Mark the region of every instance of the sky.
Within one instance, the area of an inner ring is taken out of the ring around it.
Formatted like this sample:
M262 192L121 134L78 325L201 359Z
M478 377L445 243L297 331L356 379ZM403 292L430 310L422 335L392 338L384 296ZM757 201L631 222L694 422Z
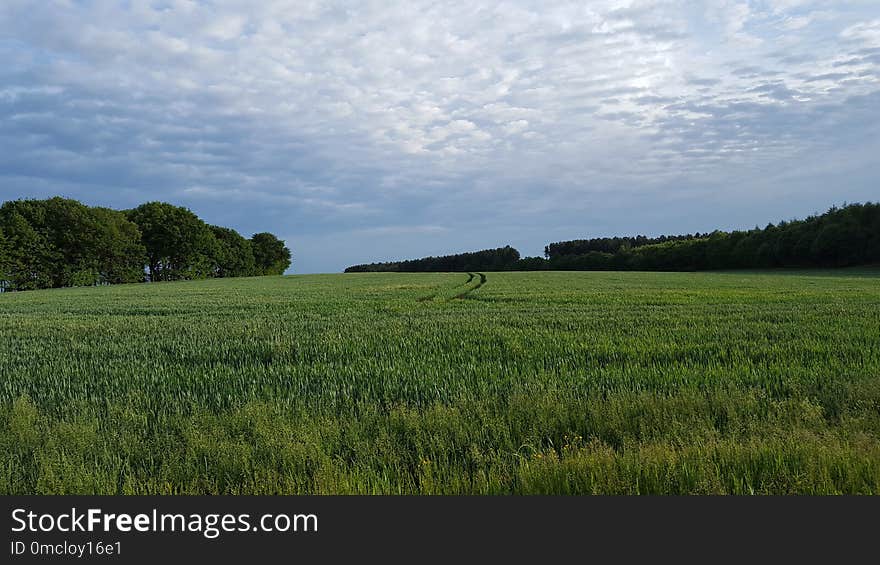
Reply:
M245 235L268 230L284 238L294 254L292 273L337 272L354 263L409 258L512 245L526 255L541 255L547 242L586 237L743 229L821 212L846 202L880 201L880 3L876 0L675 0L519 1L382 1L2 0L0 7L0 200L61 195L93 205L127 208L156 199L188 207L210 223L233 227Z

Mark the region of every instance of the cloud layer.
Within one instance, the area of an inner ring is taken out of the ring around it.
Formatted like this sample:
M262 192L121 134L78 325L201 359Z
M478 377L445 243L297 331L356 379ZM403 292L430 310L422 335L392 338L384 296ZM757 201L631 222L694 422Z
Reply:
M339 270L349 263L511 244L536 254L548 241L590 235L742 227L814 212L843 201L879 199L875 160L880 150L880 8L875 1L782 0L530 2L260 2L4 0L0 10L0 199L61 194L119 208L158 198L189 206L208 220L250 232L267 228L289 239L298 272Z

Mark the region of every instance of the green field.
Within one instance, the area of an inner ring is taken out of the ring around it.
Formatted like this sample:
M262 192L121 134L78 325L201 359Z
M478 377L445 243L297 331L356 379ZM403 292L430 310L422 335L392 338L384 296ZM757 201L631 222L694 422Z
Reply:
M880 278L871 270L833 273L526 273L317 275L149 284L0 294L0 494L73 493L139 494L243 493L880 493Z

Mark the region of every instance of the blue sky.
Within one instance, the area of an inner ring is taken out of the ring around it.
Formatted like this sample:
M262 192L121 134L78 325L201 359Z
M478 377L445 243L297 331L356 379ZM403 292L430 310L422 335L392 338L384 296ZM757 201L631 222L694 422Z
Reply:
M192 1L2 0L0 12L0 200L61 195L121 209L154 199L188 206L209 222L236 228L246 235L268 229L287 240L294 253L294 272L333 272L353 263L440 254L512 244L525 254L538 255L548 242L587 236L672 233L743 227L807 215L847 201L880 200L880 4L875 0L718 0L436 2Z

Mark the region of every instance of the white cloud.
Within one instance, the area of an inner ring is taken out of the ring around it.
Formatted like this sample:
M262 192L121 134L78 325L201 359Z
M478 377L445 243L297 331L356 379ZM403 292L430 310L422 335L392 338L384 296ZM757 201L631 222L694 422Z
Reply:
M870 46L880 46L880 19L867 22L861 22L846 28L841 32L841 36L846 39L853 40L859 40Z
M880 91L880 9L875 2L812 0L726 0L704 4L687 0L511 1L498 4L459 1L351 2L228 1L34 2L6 0L0 10L0 122L0 198L58 190L124 206L148 198L177 198L227 223L246 212L264 223L290 222L310 234L401 225L445 225L494 222L500 230L513 230L540 210L553 219L611 209L616 194L656 203L676 190L707 195L765 176L767 168L799 167L831 144L878 143L858 132L876 131L880 116L858 105Z

